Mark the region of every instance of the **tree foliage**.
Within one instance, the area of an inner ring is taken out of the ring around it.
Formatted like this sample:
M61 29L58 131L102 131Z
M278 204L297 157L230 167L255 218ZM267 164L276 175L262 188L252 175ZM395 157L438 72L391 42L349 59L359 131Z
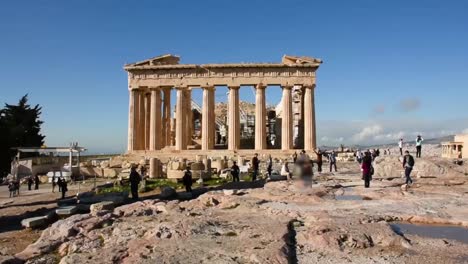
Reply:
M28 103L28 96L27 94L19 100L18 105L5 104L4 108L0 110L0 177L4 176L9 173L12 159L16 155L16 151L10 149L13 147L39 147L43 145L45 136L40 133L42 122L39 118L40 118L42 108L38 105L32 107Z

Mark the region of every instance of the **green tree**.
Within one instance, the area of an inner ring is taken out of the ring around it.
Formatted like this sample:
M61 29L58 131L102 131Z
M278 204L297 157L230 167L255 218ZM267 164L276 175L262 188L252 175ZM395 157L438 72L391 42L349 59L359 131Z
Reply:
M5 104L4 108L0 110L0 177L9 173L11 162L16 153L14 150L11 150L12 147L39 147L43 145L45 136L39 133L43 122L39 119L41 114L41 108L38 104L32 107L28 104L28 96L27 94L19 100L18 105Z

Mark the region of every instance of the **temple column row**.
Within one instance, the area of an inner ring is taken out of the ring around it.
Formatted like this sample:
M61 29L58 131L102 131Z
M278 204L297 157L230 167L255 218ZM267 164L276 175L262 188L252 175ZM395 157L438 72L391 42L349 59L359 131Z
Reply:
M128 151L139 150L158 150L166 146L170 146L171 140L170 93L172 88L150 87L150 93L140 90L130 90L129 107ZM193 129L193 119L191 107L191 91L184 87L178 87L177 92L175 134L175 150L186 150L192 139ZM214 148L215 142L216 121L215 112L215 87L203 87L202 126L202 150L209 150ZM316 137L315 104L314 95L315 85L304 87L303 111L304 117L304 149L311 150L316 149ZM228 107L228 150L236 150L240 148L240 125L239 86L230 86L229 90ZM262 150L267 148L266 139L266 110L265 85L259 83L256 87L255 110L255 150ZM289 150L293 148L293 127L291 86L283 86L282 99L282 130L281 150ZM161 91L164 96L162 102ZM161 113L162 103L163 108Z

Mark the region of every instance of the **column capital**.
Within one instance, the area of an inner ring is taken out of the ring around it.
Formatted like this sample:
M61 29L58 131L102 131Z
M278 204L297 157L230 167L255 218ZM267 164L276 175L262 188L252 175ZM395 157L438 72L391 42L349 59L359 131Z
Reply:
M281 87L284 89L290 90L295 86L293 85L282 85Z
M303 88L308 89L313 89L317 86L314 84L310 85L304 85Z
M160 86L150 86L148 87L150 91L155 90L157 91L162 89L164 87Z
M231 90L239 90L240 88L240 86L228 86L228 89Z
M209 85L205 86L200 87L204 90L215 90L215 86Z
M178 87L174 87L174 89L184 91L188 90L188 86L176 86Z
M258 84L254 87L257 89L265 89L267 86L261 83Z

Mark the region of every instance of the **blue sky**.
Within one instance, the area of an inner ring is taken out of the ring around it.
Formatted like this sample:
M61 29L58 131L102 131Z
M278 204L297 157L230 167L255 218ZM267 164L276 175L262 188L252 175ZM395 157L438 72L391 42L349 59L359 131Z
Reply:
M127 76L122 68L124 64L167 53L180 55L182 63L266 62L278 62L284 54L312 56L325 60L318 72L316 95L319 143L330 145L343 143L368 143L392 141L401 136L410 139L418 132L429 137L460 132L468 129L468 7L468 1L214 1L90 1L18 1L5 1L0 9L0 103L14 103L24 94L29 93L31 102L41 104L43 108L44 131L48 145L65 145L71 140L78 141L92 152L124 152L126 143L128 102ZM268 92L268 100L272 103L278 102L280 94L278 87L271 87ZM251 91L247 89L241 91L241 99L252 100ZM224 90L218 88L217 99L223 100Z

